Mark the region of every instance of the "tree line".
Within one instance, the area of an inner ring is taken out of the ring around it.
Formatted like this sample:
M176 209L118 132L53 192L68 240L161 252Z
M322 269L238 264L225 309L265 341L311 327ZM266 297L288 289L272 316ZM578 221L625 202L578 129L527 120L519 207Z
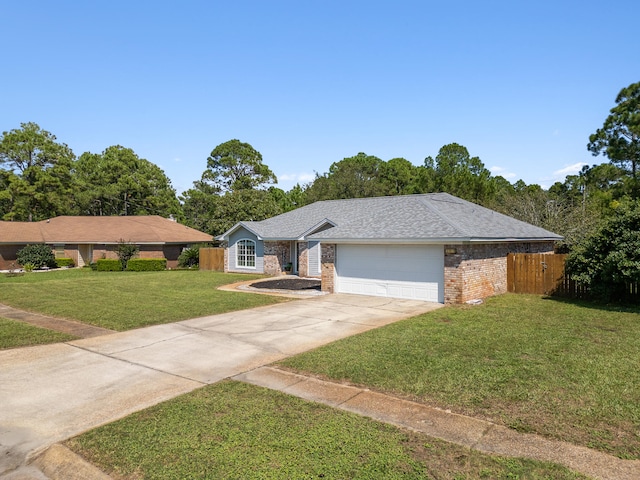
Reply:
M622 90L602 127L590 136L587 149L595 155L605 155L610 162L585 167L576 175L570 175L546 189L536 184L528 185L521 180L511 183L502 176L493 176L478 156L471 155L465 146L455 143L444 145L434 157L428 156L420 166L402 158L383 159L363 153L334 162L324 174L316 173L314 180L305 185L297 185L288 191L277 188L277 178L264 162L261 154L249 144L236 139L225 142L215 147L207 159L206 168L190 189L178 196L162 169L137 155L132 149L117 145L109 147L101 153L85 152L77 158L69 147L34 123L23 123L19 128L3 133L0 139L0 219L12 221L36 221L59 215L134 215L153 214L175 218L185 224L214 235L220 235L239 220L261 220L317 201L339 199L438 192L446 192L563 235L566 240L558 247L567 251L587 237L618 209L636 205L640 194L638 164L640 160L640 81Z

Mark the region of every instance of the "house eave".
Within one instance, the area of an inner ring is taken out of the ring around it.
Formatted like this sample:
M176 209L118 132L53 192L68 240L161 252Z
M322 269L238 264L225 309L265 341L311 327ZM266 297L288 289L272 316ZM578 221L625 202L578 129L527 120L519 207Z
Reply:
M313 237L312 240L316 240L323 243L336 244L421 244L429 245L438 244L456 245L471 244L503 243L517 243L546 242L562 240L562 237L518 237L500 238L466 237L414 238L327 238Z

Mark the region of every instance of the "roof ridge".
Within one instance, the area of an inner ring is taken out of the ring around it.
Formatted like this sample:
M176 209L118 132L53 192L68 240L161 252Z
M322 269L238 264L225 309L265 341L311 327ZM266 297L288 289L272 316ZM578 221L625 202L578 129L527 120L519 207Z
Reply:
M428 198L422 197L418 199L421 203L445 222L463 235L471 238L470 232L464 228L458 223L453 221L448 217L441 213L435 206L431 205L430 200L434 200L433 196L427 199ZM448 199L444 201L452 201Z
M428 193L416 193L412 194L392 195L380 195L364 197L360 197L341 199L332 199L320 200L304 206L312 205L318 203L328 203L339 202L352 201L350 202L359 201L367 201L385 199L394 199L406 197L430 197L439 196L440 194L444 194L454 198L456 198L444 192L430 192Z

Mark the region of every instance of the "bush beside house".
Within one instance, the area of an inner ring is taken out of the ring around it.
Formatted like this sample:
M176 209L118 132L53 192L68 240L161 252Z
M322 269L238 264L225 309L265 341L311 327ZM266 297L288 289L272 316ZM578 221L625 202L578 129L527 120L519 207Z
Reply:
M126 271L159 271L166 270L167 262L167 258L157 259L147 259L138 258L134 259L131 259L128 261Z
M76 266L72 258L56 258L55 260L56 266L59 268L68 267L72 267Z
M96 271L121 271L123 270L121 261L117 259L100 259L96 261Z
M55 257L50 247L44 244L31 244L26 246L17 252L17 261L21 266L26 267L28 266L30 270L46 267L55 268L56 264Z

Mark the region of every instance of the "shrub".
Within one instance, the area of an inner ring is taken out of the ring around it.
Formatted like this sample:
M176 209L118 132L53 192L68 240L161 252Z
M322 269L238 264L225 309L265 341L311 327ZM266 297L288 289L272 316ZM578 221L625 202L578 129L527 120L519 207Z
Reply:
M67 267L71 267L75 266L73 259L69 258L56 258L55 260L57 268Z
M181 253L178 258L178 266L181 267L188 267L186 268L197 267L199 264L199 254L200 248L206 248L212 246L206 242L202 244L197 244L185 249Z
M25 266L30 263L35 268L49 267L54 268L56 267L55 258L51 248L44 244L31 244L26 246L17 252L17 260L20 265Z
M166 266L167 262L166 258L158 259L132 259L128 261L127 266L127 271L159 271L166 270Z
M604 300L616 300L624 298L628 285L640 283L640 204L635 203L628 205L622 205L591 235L582 242L572 251L567 260L567 270L572 279L589 287L594 295Z
M116 248L116 252L118 257L121 264L121 270L126 270L128 261L136 255L139 251L138 246L130 242L125 242L122 238L118 244Z
M99 259L96 263L96 271L122 271L122 264L120 260L116 259Z

